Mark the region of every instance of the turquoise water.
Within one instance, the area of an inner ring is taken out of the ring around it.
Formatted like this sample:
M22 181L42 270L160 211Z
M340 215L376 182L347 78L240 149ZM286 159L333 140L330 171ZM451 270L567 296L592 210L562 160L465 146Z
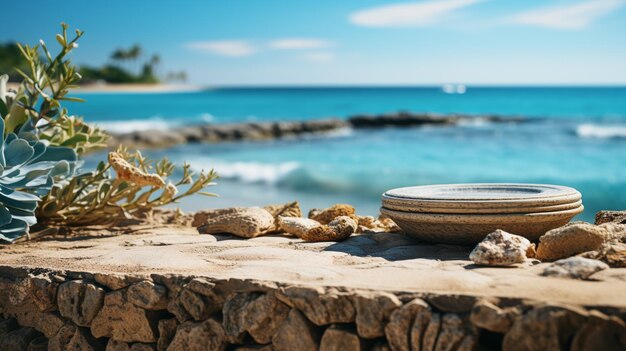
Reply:
M380 194L389 188L412 185L469 182L514 182L551 183L573 186L581 191L586 210L579 218L592 221L595 211L602 209L626 209L626 88L469 88L465 94L447 94L438 88L275 88L219 89L188 93L140 94L81 94L89 103L72 106L72 112L83 115L87 121L96 122L113 131L128 131L136 129L166 129L174 125L272 120L298 120L333 116L341 118L360 113L379 113L400 111L528 116L529 122L520 124L497 124L479 123L460 126L370 130L346 130L330 134L281 141L208 145L187 145L149 153L154 157L166 155L177 161L188 160L199 168L215 168L222 176L218 186L211 190L222 195L219 199L196 198L181 204L187 209L236 205L257 205L297 199L307 208L327 206L337 202L354 203L362 213L375 214L378 208Z

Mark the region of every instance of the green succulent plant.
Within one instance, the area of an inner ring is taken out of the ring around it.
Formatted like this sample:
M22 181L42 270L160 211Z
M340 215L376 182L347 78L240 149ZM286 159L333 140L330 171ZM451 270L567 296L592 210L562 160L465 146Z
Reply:
M28 132L22 133L9 133L5 135L5 120L0 117L0 241L11 242L29 233L29 227L37 223L35 212L41 197L48 193L56 180L64 179L73 173L77 163L78 156L73 149L65 147L51 147L47 141L39 141L34 134Z

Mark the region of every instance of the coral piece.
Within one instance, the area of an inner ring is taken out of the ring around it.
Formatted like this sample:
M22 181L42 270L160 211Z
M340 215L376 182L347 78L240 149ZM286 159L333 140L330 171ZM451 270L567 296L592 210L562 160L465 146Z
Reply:
M598 211L595 216L595 224L598 225L606 223L611 223L626 224L626 211Z
M336 218L340 216L346 216L351 218L356 222L358 222L358 218L355 209L351 205L343 204L337 204L325 209L318 212L311 211L308 217L319 222L322 224L328 224Z
M551 230L541 237L537 252L537 258L541 260L551 261L572 256L581 253L598 249L604 243L621 239L626 235L626 226L612 223L607 223L600 225L594 225L583 222L574 222L562 227Z
M211 234L228 233L246 238L251 238L271 232L274 228L274 218L267 210L257 207L250 207L246 208L232 208L217 210L202 211L195 214L192 225L198 228L198 232L206 234Z
M599 271L610 268L608 265L598 260L589 259L581 257L570 257L570 258L559 260L553 263L544 269L542 275L556 277L588 280L592 275Z
M322 226L321 224L314 220L306 218L294 217L279 217L278 222L280 230L293 235L300 238L308 231L314 228Z
M332 221L327 225L321 225L310 229L303 233L300 238L306 241L312 242L329 241L339 241L347 239L351 235L356 232L357 224L353 219L347 216L339 216Z
M516 235L508 233L502 230L496 230L485 237L474 249L470 254L469 258L475 263L480 265L499 266L506 266L525 262L527 258L535 256L535 246L526 238Z
M143 171L127 162L118 152L109 152L108 157L109 163L116 173L119 180L126 180L140 186L151 186L159 188L166 186L164 181L158 174L150 174Z
M387 217L381 216L377 219L371 216L358 216L358 227L357 232L361 233L366 232L397 232L402 231L393 220Z
M274 218L275 222L275 226L271 232L276 232L281 230L279 221L279 217L302 217L302 211L298 202L293 202L281 205L272 205L264 206L263 209L267 210Z

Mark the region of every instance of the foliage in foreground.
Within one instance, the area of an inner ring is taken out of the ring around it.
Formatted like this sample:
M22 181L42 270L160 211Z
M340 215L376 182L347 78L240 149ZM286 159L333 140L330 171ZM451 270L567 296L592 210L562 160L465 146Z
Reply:
M62 24L62 34L57 34L56 39L62 48L56 56L52 55L43 41L34 47L17 45L28 64L28 70L15 69L24 78L17 91L8 91L6 87L6 76L0 78L0 114L2 118L3 140L0 162L0 225L7 225L10 235L0 236L0 240L11 241L28 233L28 228L36 222L64 226L92 224L104 224L177 201L186 196L198 193L208 195L203 189L214 184L217 175L212 171L194 174L186 163L182 169L182 177L174 182L167 180L175 171L175 166L166 159L155 162L144 158L140 152L130 153L123 147L109 154L108 162L101 162L95 171L75 174L78 157L92 151L104 148L109 137L104 130L86 123L79 117L70 115L62 105L64 101L83 102L78 98L67 96L81 78L68 56L78 46L77 41L84 33L76 29L74 38L69 38L67 34L68 25ZM186 190L179 190L178 186L184 186ZM117 176L112 175L111 168Z

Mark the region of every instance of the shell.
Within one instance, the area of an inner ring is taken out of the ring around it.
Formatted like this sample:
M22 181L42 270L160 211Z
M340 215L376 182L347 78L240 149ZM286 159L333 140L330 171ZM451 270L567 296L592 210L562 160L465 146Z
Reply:
M202 211L195 214L192 225L198 227L199 233L210 234L227 233L246 238L251 238L268 233L274 229L274 218L267 210L257 207L248 207L246 208L231 208L216 210Z

